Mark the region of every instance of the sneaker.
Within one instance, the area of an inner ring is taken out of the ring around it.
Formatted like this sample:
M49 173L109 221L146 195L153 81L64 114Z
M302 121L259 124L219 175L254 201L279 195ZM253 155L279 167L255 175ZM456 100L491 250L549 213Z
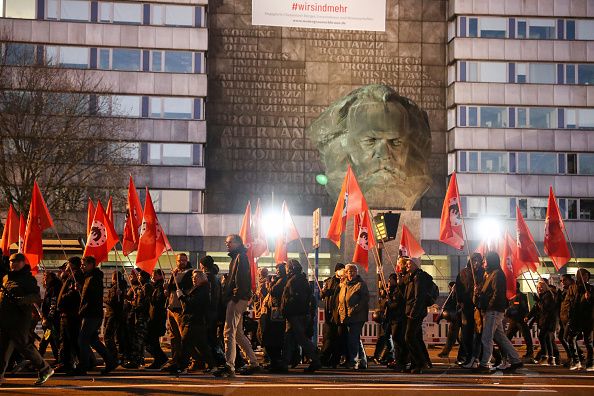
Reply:
M219 378L231 378L235 377L235 372L230 366L226 365L225 366L218 368L212 372L213 376Z
M50 366L42 375L41 371L38 377L38 378L34 384L35 386L39 386L45 383L50 377L54 375L55 372L54 371Z
M259 373L263 370L262 369L260 365L248 365L250 366L245 366L238 370L238 374L243 375L250 375L254 374Z
M569 368L569 369L573 371L574 370L578 370L582 369L582 366L580 362L579 361L575 361L573 362L572 362Z
M551 364L551 358L544 358L539 364L542 366L550 366Z
M503 360L496 368L498 370L505 370L511 367L511 365L507 360Z
M589 364L588 366L587 364L586 371L588 371L589 372L594 371L594 364Z
M154 360L152 364L146 367L145 366L145 370L152 371L158 371L168 362L166 361L162 361Z
M522 362L520 361L515 363L509 364L511 365L504 370L504 371L508 372L512 372L523 367L524 366Z
M20 361L19 361L12 370L11 373L11 374L15 374L20 372L24 370L31 362L29 360L25 359L24 359Z
M126 369L138 369L140 368L140 364L133 362L130 361L123 364L122 367Z
M463 365L462 367L468 369L475 369L479 366L479 362L475 359L474 359L469 362Z
M482 374L492 374L493 372L493 371L490 367L479 365L478 366L478 367L472 369L473 373Z
M312 362L309 366L304 369L304 373L313 373L320 369L322 367L320 363L314 363Z

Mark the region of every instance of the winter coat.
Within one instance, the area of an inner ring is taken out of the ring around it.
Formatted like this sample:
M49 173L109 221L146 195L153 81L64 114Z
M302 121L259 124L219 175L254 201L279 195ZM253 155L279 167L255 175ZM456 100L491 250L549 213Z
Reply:
M199 286L194 286L188 293L183 295L180 299L182 306L182 323L187 325L191 324L204 325L206 322L206 316L210 302L209 293L209 287L206 283Z
M42 318L46 326L59 325L59 316L57 308L57 302L58 298L61 288L62 284L59 279L53 279L46 287L45 294L41 303L41 308Z
M558 316L556 294L552 293L548 290L547 290L539 294L535 304L527 316L528 319L534 319L537 323L538 328L542 331L551 332L555 331L558 323Z
M327 278L324 282L324 287L319 297L325 300L325 321L337 323L338 315L337 311L338 305L338 294L340 290L340 278L334 276Z
M594 291L594 287L589 284L584 285L580 283L573 283L567 290L561 306L561 321L574 329L580 330L592 330L593 316ZM586 287L590 296L589 300L586 299L585 295Z
M77 317L80 309L81 296L79 291L75 289L75 284L81 284L84 280L83 272L77 271L74 274L74 280L72 277L72 273L63 283L57 301L58 309L61 317Z
M5 328L17 329L25 333L29 333L32 324L33 312L33 304L39 304L41 301L40 290L29 266L25 265L20 271L11 271L3 277L2 281L3 287L0 294L0 327Z
M490 311L505 312L508 305L506 294L507 288L505 274L498 268L487 272L484 277L484 282L480 291L478 301L478 307L482 312Z
M416 270L408 275L408 281L405 293L406 302L405 313L406 317L418 320L424 318L427 314L427 309L429 300L429 296L428 294L432 285L432 277L420 268L417 268Z
M221 307L221 283L218 277L213 273L206 271L206 273L209 284L210 303L208 309L209 313L209 317L216 318Z
M362 322L366 322L368 318L369 306L369 293L367 285L359 275L358 275L351 281L346 280L340 284L340 288L338 298L338 310L340 322L344 324Z
M406 294L406 284L403 278L405 276L398 273L398 281L396 285L392 287L390 287L389 296L387 304L387 310L386 319L392 322L399 323L406 318L405 312L406 304L405 292Z
M116 317L120 319L123 318L124 304L124 296L126 295L128 287L126 283L120 280L119 284L113 283L108 290L107 294L104 298L105 312L105 317Z
M511 319L518 321L523 321L529 311L528 300L526 293L518 292L509 302L509 306L505 312L505 316ZM554 310L557 311L557 309Z
M223 298L225 305L231 300L237 301L242 300L250 300L252 294L251 287L251 270L245 247L241 245L241 247L229 253L231 260L229 268L229 275L223 290Z
M305 274L303 273L299 273L288 277L288 279L282 296L281 305L281 310L285 318L295 316L306 315L310 313L310 307L313 295Z
M103 318L103 298L104 286L103 282L104 274L99 268L95 268L89 272L84 273L84 280L81 295L81 302L79 312L81 318Z
M166 320L167 314L165 304L166 304L166 300L164 292L164 280L160 280L152 284L152 292L149 298L150 303L149 310L149 327L154 328L160 336L164 335L166 330Z
M168 301L168 309L173 312L181 312L181 303L177 297L176 292L178 285L181 290L185 292L189 292L193 287L192 280L192 270L193 269L189 268L180 272L176 276L176 281L172 273L166 287L169 294Z

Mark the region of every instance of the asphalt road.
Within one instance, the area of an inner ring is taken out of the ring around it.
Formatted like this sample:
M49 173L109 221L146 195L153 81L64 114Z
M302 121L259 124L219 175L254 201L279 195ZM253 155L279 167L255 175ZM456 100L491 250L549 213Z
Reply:
M0 394L21 395L121 395L214 395L237 396L250 395L265 396L342 395L359 395L394 394L403 392L407 395L453 395L460 396L481 394L490 395L539 395L554 394L578 396L585 395L594 396L594 372L573 372L561 367L548 367L529 365L513 374L496 373L492 375L476 375L467 370L459 368L443 359L435 360L434 368L420 375L394 373L386 368L372 365L367 371L355 372L340 370L322 370L318 373L305 375L297 368L288 375L257 374L252 376L238 376L234 379L217 379L205 374L175 376L138 370L125 370L120 368L109 376L67 377L57 374L41 387L32 386L34 379L32 374L19 377L8 377L0 390Z

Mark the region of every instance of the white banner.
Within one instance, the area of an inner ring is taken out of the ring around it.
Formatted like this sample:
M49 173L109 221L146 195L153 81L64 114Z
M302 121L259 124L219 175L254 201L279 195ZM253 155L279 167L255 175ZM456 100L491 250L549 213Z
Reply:
M386 0L262 0L252 0L252 25L258 25L330 29L377 31L385 31L386 11Z

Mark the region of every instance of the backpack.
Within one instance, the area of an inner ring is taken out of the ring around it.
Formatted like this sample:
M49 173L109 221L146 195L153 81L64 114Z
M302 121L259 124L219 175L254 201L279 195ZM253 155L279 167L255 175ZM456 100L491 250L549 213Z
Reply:
M434 305L439 297L439 288L435 282L434 282L432 277L428 274L426 274L427 279L428 283L427 302L427 307Z

